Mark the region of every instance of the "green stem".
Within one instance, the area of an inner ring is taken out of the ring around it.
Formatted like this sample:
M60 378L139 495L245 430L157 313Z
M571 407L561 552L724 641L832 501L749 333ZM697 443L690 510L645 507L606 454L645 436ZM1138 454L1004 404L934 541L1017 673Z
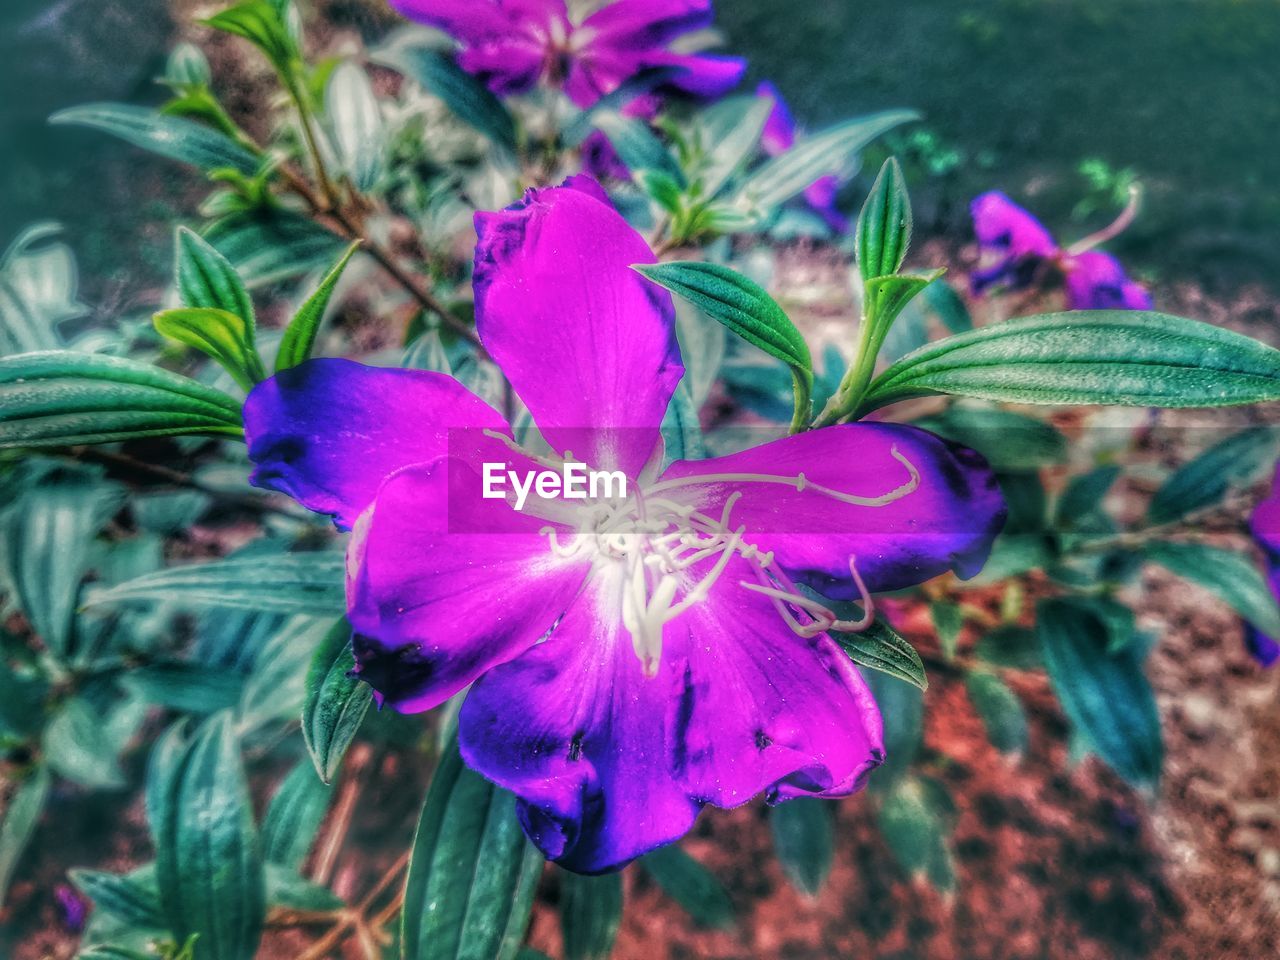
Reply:
M812 376L797 369L792 369L793 383L794 410L793 417L789 430L789 434L793 435L804 431L808 429L812 412Z

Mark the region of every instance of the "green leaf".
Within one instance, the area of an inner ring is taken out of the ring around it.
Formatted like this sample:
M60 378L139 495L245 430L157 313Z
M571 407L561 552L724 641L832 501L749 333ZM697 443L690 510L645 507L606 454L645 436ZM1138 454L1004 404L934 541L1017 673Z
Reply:
M910 244L912 229L912 214L910 200L902 170L896 158L890 157L883 165L858 218L856 240L856 259L864 283L869 284L872 280L896 274L904 261Z
M790 150L768 161L746 177L736 192L736 204L758 220L764 219L775 209L802 192L821 177L846 169L862 148L883 134L903 123L918 119L919 115L912 111L888 111L850 120L803 140Z
M242 318L225 310L206 308L179 308L162 311L154 315L153 322L157 332L164 336L202 351L213 359L229 373L239 386L247 392L266 377L262 361L253 342L252 331Z
M874 381L860 411L864 413L909 398L938 394L952 394L990 400L1042 404L1101 404L1175 407L1211 407L1244 404L1280 398L1280 351L1237 333L1197 321L1149 312L1129 311L1094 311L1040 315L999 323L933 343L899 360Z
M269 0L245 0L203 21L204 25L247 39L257 47L283 76L290 75L299 56L296 41L281 14L280 7Z
M94 606L138 601L173 602L186 609L213 607L235 608L250 607L256 611L317 616L336 615L345 609L344 560L341 554L324 552L242 557L164 569L109 588L90 592L85 605Z
M726 267L704 262L677 261L657 264L633 266L642 275L691 303L708 316L724 325L741 337L789 366L795 379L797 420L802 414L807 424L809 412L809 397L813 382L812 359L803 337L782 309L765 290L744 276Z
M52 124L85 126L111 134L132 144L170 159L190 164L207 171L231 168L247 176L255 173L261 161L259 157L242 145L221 133L201 124L180 117L165 115L146 108L126 104L99 103L79 106L57 112L49 119Z
M865 630L858 633L831 631L830 635L851 658L860 665L883 673L913 685L923 691L927 689L928 683L923 664L914 647L885 621L878 618Z
M984 634L977 642L975 652L978 659L994 666L1023 670L1042 670L1044 663L1040 646L1034 633L1029 628L1013 625L1006 625L994 629Z
M621 876L617 872L594 876L586 876L564 871L559 874L561 887L560 920L563 935L565 960L610 960L621 920L624 903Z
M790 882L802 893L811 898L819 895L829 876L833 856L834 840L831 813L827 803L821 799L800 797L782 803L769 809L769 822L775 851Z
M239 275L226 257L210 244L188 228L179 227L176 233L175 250L175 284L183 304L190 308L207 308L225 311L240 319L251 343L255 324L255 313L251 298Z
M939 280L929 285L923 292L923 298L929 309L950 333L959 334L973 329L973 321L965 302L950 285Z
M979 670L970 672L966 677L966 686L969 696L982 720L991 743L1002 753L1021 755L1026 752L1028 744L1028 726L1025 712L1020 701L1010 688L997 675Z
M645 855L639 862L641 866L667 895L682 907L698 927L713 929L731 929L734 925L733 904L725 888L709 870L675 844L670 844Z
M595 118L596 126L609 140L626 166L634 175L642 171L656 171L666 176L682 190L686 185L684 175L677 161L653 132L646 121L613 112L605 112Z
M870 790L881 791L888 789L909 772L923 745L923 692L912 684L878 672L866 674L866 679L880 708L884 725L884 762L869 781Z
M362 192L372 189L383 172L386 138L379 104L368 76L359 66L348 61L340 64L333 70L326 88L326 110L339 169L346 173L355 189Z
M1108 654L1108 627L1092 609L1065 599L1043 601L1037 609L1037 629L1048 674L1055 691L1074 729L1086 738L1099 757L1130 783L1154 788L1159 781L1163 752L1159 720L1154 698L1136 651L1132 647Z
M145 437L196 434L242 436L240 404L229 396L190 379L138 361L71 351L47 351L0 358L0 449L102 443Z
M296 765L277 790L263 819L261 835L263 857L266 862L279 865L296 872L301 869L329 806L332 788L318 777L311 763L304 760Z
M86 869L74 869L69 872L70 879L77 889L92 901L96 910L105 911L128 926L163 929L167 922L160 906L158 889L153 867L145 867L127 874L118 874Z
M1245 429L1215 444L1171 474L1155 494L1149 506L1147 517L1151 524L1170 523L1194 512L1221 502L1230 490L1247 487L1267 474L1280 456L1280 431L1270 425Z
M349 247L338 262L333 266L316 289L293 317L283 335L275 361L276 372L296 366L310 358L320 326L336 288L349 262L359 247L359 241Z
M235 707L239 702L244 685L243 675L227 670L220 670L204 664L180 662L146 664L131 670L122 676L121 684L145 702L188 713L208 714Z
M1177 576L1203 587L1218 597L1265 635L1280 636L1280 610L1264 576L1250 559L1241 553L1203 544L1166 541L1154 541L1145 547L1146 558L1164 567Z
M0 821L0 905L4 902L17 865L38 823L49 790L51 778L46 766L38 766L12 790Z
M162 80L167 84L177 87L206 85L212 82L212 72L207 59L199 47L189 42L180 42L172 50L167 58L165 74Z
M879 332L876 337L877 343L882 343L889 330L907 305L924 289L936 281L943 274L941 270L922 275L894 275L878 277L866 281L864 291L864 313L875 325Z
M249 960L256 952L266 912L265 877L247 782L229 712L212 717L197 730L189 743L180 745L166 737L157 746L148 777L147 806L156 852L156 875L162 909L172 933L180 943L197 934L196 960Z
M946 798L941 796L924 781L916 778L902 780L883 800L878 811L878 822L883 835L898 862L909 875L926 879L938 890L949 893L955 886L955 867L949 847L948 813L945 807Z
M745 165L757 149L765 125L774 105L770 98L751 96L738 96L722 99L701 112L697 119L703 145L709 149L698 173L702 198L713 198Z
M344 250L344 241L306 217L287 211L258 211L254 213L236 214L219 220L208 229L205 237L226 256L246 284L252 288L288 280L329 266Z
M442 100L452 113L501 148L510 156L515 156L517 151L516 123L507 109L482 81L462 69L450 55L425 47L402 47L379 54L380 61L402 73Z
M929 605L930 615L944 655L948 661L954 659L960 634L963 628L964 618L960 605L949 601L935 601Z
M62 776L80 785L92 788L109 789L123 787L125 782L116 759L119 744L115 743L106 720L95 707L82 697L77 696L66 701L45 728L42 748L49 767Z
M1043 466L1065 462L1067 455L1067 439L1051 425L1039 419L1003 409L961 402L952 404L944 413L914 420L915 425L980 452L997 472L1033 470Z
M354 738L372 701L372 688L352 675L356 666L351 647L351 629L344 619L338 621L315 652L309 665L306 680L306 695L302 715L302 732L316 772L325 783L331 783L340 768L347 749Z
M449 744L435 772L417 828L406 881L401 932L401 960L512 960L524 939L543 859L524 835L515 815L514 798L465 767L454 743Z
M266 899L269 906L306 912L333 911L345 906L345 902L328 888L299 876L295 871L278 864L267 862L265 866Z
M1082 520L1102 510L1102 501L1121 473L1121 467L1114 465L1105 465L1071 478L1055 506L1055 520L1060 526L1069 527L1078 526Z

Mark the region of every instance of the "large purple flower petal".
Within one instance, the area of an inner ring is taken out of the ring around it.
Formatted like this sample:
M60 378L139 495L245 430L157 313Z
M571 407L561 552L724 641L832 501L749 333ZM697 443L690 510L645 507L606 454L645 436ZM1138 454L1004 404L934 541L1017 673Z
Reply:
M482 498L482 479L472 466L455 457L400 470L382 486L371 507L359 518L348 552L348 613L360 675L399 711L409 713L430 709L456 693L483 672L521 653L548 631L573 600L589 570L589 563L557 558L540 530L549 524L533 514L513 511L505 501ZM476 460L499 462L513 460L512 452L496 440L486 452L483 440L477 440ZM524 460L522 470L536 466Z
M1116 258L1102 251L1088 251L1065 259L1063 265L1068 308L1074 310L1130 309L1149 310L1153 306L1151 298L1144 288L1130 280Z
M684 480L680 488L668 489L664 495L695 503L705 512L716 516L732 493L741 492L730 513L729 527L746 526L745 540L772 552L783 569L837 600L856 598L858 592L850 577L849 560L855 556L858 571L872 592L898 589L924 581L952 569L964 578L978 573L1005 519L1005 505L992 472L981 455L911 426L881 423L857 423L829 427L777 440L734 455L703 461L678 461L662 476L662 481ZM914 489L876 507L846 503L824 491L876 499L910 484L912 469L920 476ZM745 477L773 477L781 482L748 482ZM803 474L800 491L794 481Z
M499 3L488 0L390 0L391 5L406 18L434 27L465 43L473 44L500 37L511 29L512 22Z
M669 624L664 632L663 656L674 653L687 659L687 674L677 738L680 748L676 774L692 795L721 807L738 806L765 790L769 802L805 795L845 796L860 788L871 771L884 760L881 716L870 691L853 662L825 635L801 638L786 625L770 600L741 584L758 582L746 561L731 561L706 601Z
M243 410L249 457L256 464L251 483L285 493L313 511L332 515L339 527L350 528L390 473L409 465L435 459L447 453L449 428L468 427L508 432L502 416L451 378L437 373L372 367L342 359L316 359L281 372L253 388Z
M478 213L475 282L477 325L481 340L528 407L543 435L559 452L569 451L598 469L621 469L634 477L654 452L665 410L683 371L674 334L674 310L670 296L630 267L656 261L644 239L614 210L596 182L577 176L561 187L529 191L523 201L498 213Z
M621 621L622 567L604 570L577 601L545 642L483 676L469 692L460 716L460 747L468 766L517 795L519 814L528 835L546 856L577 872L596 873L612 869L683 835L692 825L702 804L689 797L673 775L678 746L673 738L686 677L680 658L664 657L656 677L646 678Z

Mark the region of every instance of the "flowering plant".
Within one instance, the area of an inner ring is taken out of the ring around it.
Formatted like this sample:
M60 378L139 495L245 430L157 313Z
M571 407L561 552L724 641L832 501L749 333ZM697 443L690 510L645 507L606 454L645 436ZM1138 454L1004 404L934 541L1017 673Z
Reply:
M160 110L101 103L58 113L55 123L101 130L204 172L211 188L193 223L175 232L173 288L146 318L94 329L76 295L72 254L42 225L22 234L0 262L0 433L5 595L21 626L5 643L0 731L16 770L0 844L0 890L59 782L96 792L131 786L122 757L142 743L148 755L143 798L155 858L124 872L72 870L74 887L94 904L83 955L238 960L287 951L314 960L349 945L376 958L392 938L401 957L520 957L544 880L555 885L566 957L608 956L624 907L621 873L632 861L704 926L731 927L735 908L712 873L677 845L699 820L763 796L782 868L806 894L823 888L835 843L827 799L865 793L897 867L947 892L957 885L942 757L921 750L929 676L962 685L995 749L1016 759L1029 749L1027 713L1008 673L1045 673L1080 753L1092 753L1136 789L1158 791L1164 744L1143 661L1150 644L1123 592L1147 560L1212 590L1245 620L1258 659L1274 661L1280 606L1246 554L1183 536L1185 524L1261 478L1280 456L1280 434L1258 426L1217 442L1161 479L1143 519L1119 522L1106 505L1133 441L1100 455L1061 433L1044 411L1069 407L1212 408L1280 400L1280 352L1239 333L1159 312L1094 238L1063 250L1029 213L994 192L973 202L981 265L972 294L1061 274L1070 310L977 325L941 271L908 268L913 220L904 173L889 157L868 184L854 180L865 152L915 113L891 110L801 136L776 88L735 96L744 61L708 52L709 0L397 0L408 24L355 59L319 60L288 0L243 0L204 21L267 60L282 95L265 139L220 101L201 49L180 44L162 79L173 95ZM771 230L797 198L853 250L851 300L816 366L812 326L768 292L752 255L772 256ZM333 867L378 791L413 794L418 830L407 850L336 885ZM1252 520L1275 584L1274 493ZM203 560L196 530L213 516L236 520ZM271 800L259 818L253 788L271 782ZM85 903L63 888L68 917Z

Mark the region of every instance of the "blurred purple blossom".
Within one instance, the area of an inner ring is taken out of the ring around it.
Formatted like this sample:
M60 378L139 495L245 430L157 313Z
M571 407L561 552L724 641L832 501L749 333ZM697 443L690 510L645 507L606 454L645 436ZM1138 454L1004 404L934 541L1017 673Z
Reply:
M766 155L775 156L790 150L795 143L797 127L789 106L776 87L768 80L757 86L756 96L773 100L774 106L762 132L761 145ZM843 234L849 230L849 220L837 209L836 200L840 186L840 180L834 173L818 179L805 190L804 196L809 205L824 221L834 233Z

